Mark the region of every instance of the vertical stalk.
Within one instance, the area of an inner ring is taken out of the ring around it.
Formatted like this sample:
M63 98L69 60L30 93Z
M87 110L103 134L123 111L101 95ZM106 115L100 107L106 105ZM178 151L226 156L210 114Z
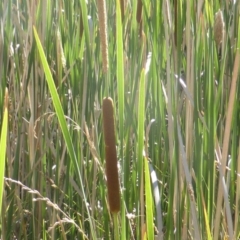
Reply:
M120 190L118 173L117 160L116 146L115 139L115 132L114 113L113 102L111 98L103 98L103 125L104 135L105 147L106 169L107 184L108 194L108 199L110 210L113 215L114 225L114 234L115 238L113 239L118 239L118 225L117 214L120 210Z

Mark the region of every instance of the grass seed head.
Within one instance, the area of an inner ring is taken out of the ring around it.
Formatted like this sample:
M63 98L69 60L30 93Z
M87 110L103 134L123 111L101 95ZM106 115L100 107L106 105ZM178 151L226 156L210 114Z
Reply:
M120 211L120 192L118 172L117 161L116 147L115 140L115 134L114 113L113 102L111 98L104 98L103 100L103 104L102 108L103 112L103 125L105 145L106 170L107 184L108 194L108 198L110 210L112 213L116 213Z
M60 52L62 66L65 71L66 71L66 60L63 49L62 45L61 36L59 29L57 29L57 44L58 52Z
M101 48L102 54L103 68L103 72L105 73L107 72L109 67L108 54L108 49L107 30L107 20L106 9L106 5L105 0L97 0L98 15L99 21L100 39Z

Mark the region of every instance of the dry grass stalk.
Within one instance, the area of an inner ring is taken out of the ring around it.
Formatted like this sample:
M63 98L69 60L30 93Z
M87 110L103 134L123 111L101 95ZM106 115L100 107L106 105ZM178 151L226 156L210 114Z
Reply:
M103 99L103 125L105 145L106 170L107 183L108 193L108 198L110 210L112 213L116 213L120 211L120 190L118 174L117 159L115 139L115 134L114 113L113 102L111 98L108 97Z
M214 37L217 47L219 48L221 43L223 42L224 34L224 23L222 11L219 9L217 13L215 14L214 31Z
M59 221L54 223L54 225L49 227L48 232L52 230L58 225L64 223L68 223L73 224L76 228L84 237L84 238L88 238L87 237L81 229L76 223L73 219L71 219L69 215L64 212L59 206L58 204L54 203L48 198L43 196L39 191L32 189L21 182L10 178L6 178L6 177L4 178L5 182L10 182L22 187L22 190L28 192L28 193L36 196L37 197L32 198L32 201L35 202L43 201L46 202L47 206L50 206L64 216L63 217L61 220L60 218L58 219Z
M108 54L108 49L107 30L107 22L106 9L106 5L105 0L97 0L98 15L99 21L100 37L101 49L102 53L103 69L104 73L106 73L107 72L109 67Z
M174 19L175 23L174 30L174 36L175 46L177 46L177 34L178 20L178 4L177 6L178 2L179 1L175 0L174 3Z
M4 109L8 108L8 88L5 89L4 103Z

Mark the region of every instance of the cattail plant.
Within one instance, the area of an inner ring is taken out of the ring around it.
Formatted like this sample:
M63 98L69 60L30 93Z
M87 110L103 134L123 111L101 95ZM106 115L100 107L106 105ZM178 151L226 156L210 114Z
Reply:
M107 181L108 197L109 204L110 210L112 213L116 213L120 211L120 191L118 174L117 159L115 139L115 134L114 113L113 102L111 98L108 97L103 99L103 108L102 106L103 114L103 125L105 145L106 170Z
M118 173L117 160L116 148L115 137L115 133L114 112L113 103L112 99L108 97L103 99L103 108L102 106L103 114L103 125L105 145L106 170L107 183L108 195L108 199L110 210L113 215L114 233L114 238L115 240L119 239L118 232L118 225L117 214L120 210L120 190Z
M224 23L222 11L219 9L217 13L215 14L214 31L214 37L217 47L218 49L223 41L224 35Z
M104 73L107 73L109 67L108 54L108 49L107 30L107 24L106 9L106 5L105 0L97 0L98 15L99 21L100 39L101 48L103 65L103 69Z
M136 19L139 24L142 20L142 0L138 0L137 9Z
M139 25L139 36L143 35L142 34L142 0L138 0L137 8L136 19Z

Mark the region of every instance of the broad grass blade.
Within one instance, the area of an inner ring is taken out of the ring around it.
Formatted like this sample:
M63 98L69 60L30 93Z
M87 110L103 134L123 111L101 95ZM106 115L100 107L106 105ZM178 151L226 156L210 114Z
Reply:
M0 139L0 216L1 214L2 205L3 191L4 182L5 164L6 146L7 139L8 121L8 110L7 103L8 93L6 90L5 97L5 103L3 119L2 126L1 134Z
M146 217L147 233L148 239L154 239L154 232L153 215L153 202L152 195L150 178L148 161L147 158L144 158L144 164L145 186L146 204Z

